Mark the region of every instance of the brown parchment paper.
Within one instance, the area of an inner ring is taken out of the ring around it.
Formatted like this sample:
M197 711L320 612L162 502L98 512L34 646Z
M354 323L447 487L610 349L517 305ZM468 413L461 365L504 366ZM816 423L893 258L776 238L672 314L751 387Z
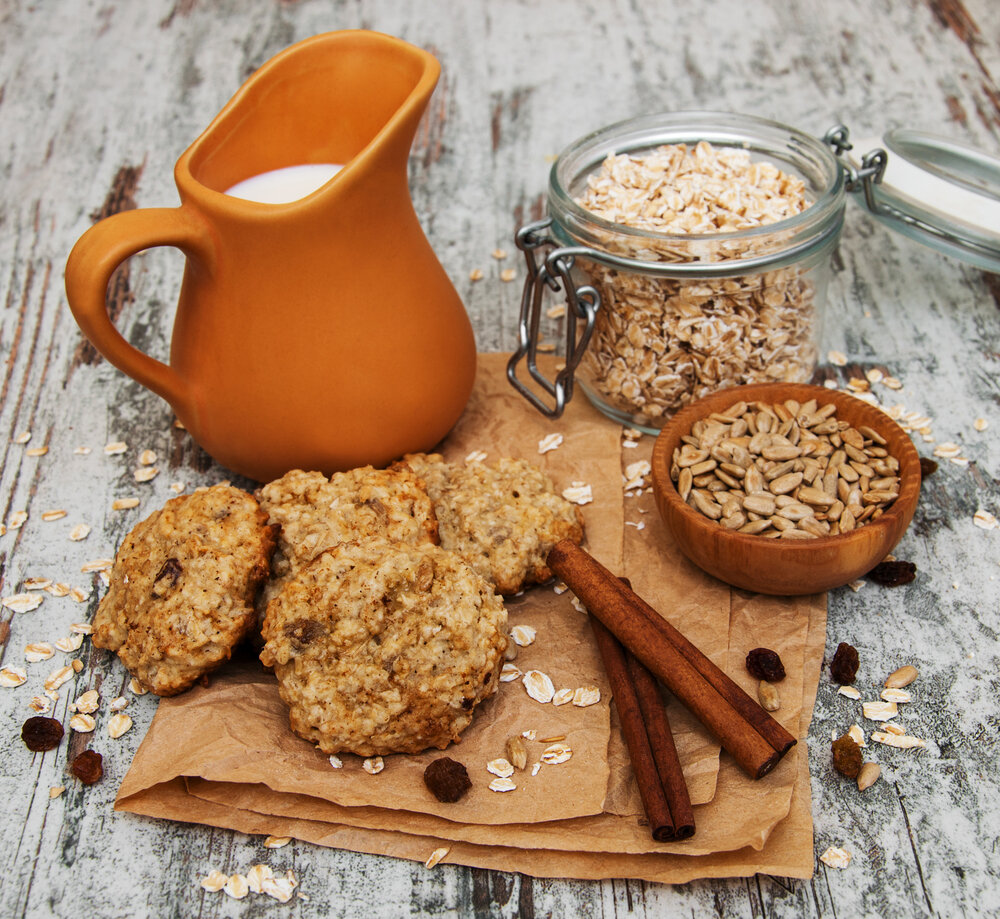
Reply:
M483 707L460 745L449 752L469 764L476 788L460 805L440 805L424 790L420 775L432 757L386 757L386 769L374 778L361 770L358 758L344 756L344 769L333 772L326 757L292 735L272 678L254 666L232 667L209 687L163 701L118 796L119 809L258 832L281 833L289 821L298 828L292 835L326 844L422 859L442 840L452 843L452 860L543 875L668 877L645 866L644 855L630 873L616 858L672 851L648 838L624 749L610 721L606 686L585 618L562 596L542 586L508 602L511 623L526 622L539 629L536 643L519 651L518 667L545 669L558 687L594 683L602 688L602 705L585 708L542 706L527 698L519 683L504 684L501 693ZM560 487L577 480L591 483L595 501L584 508L588 549L607 566L628 575L639 592L735 678L743 677L742 657L749 648L765 643L781 652L792 681L782 685L783 719L793 729L811 713L810 687L802 679L809 628L825 617L825 597L786 601L739 596L694 568L672 549L649 494L622 499L621 468L649 456L652 439L644 437L638 448L621 449L620 430L578 399L557 423L543 418L513 393L503 377L504 355L482 355L476 389L465 415L441 449L450 459L460 460L470 451L522 456L546 468ZM694 802L711 800L719 774L724 787L709 806L697 809L698 831L694 841L674 846L682 860L694 861L725 851L758 850L793 817L805 794L805 825L811 837L807 772L804 790L799 788L805 751L802 744L763 782L749 783L726 757L719 772L718 747L680 705L670 704L671 716ZM536 729L540 738L565 733L575 752L569 763L542 769L513 794L499 795L484 790L490 777L473 766L499 754L510 730ZM538 456L537 441L556 430L566 438L558 450ZM589 853L605 853L601 864L560 860ZM514 847L550 854L520 864ZM178 736L197 738L190 748L176 742ZM729 859L722 873L741 873ZM750 856L738 864L760 863Z

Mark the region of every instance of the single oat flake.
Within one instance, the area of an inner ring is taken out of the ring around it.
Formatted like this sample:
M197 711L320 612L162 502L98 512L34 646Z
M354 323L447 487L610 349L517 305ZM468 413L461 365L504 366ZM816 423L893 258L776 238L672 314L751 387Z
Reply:
M148 466L155 464L158 455L152 449L146 449L141 452L138 458L139 465Z
M514 280L517 274L515 269L511 268L507 268L501 271L500 276L501 281L506 283Z
M552 699L552 704L557 707L572 702L574 694L574 690L569 688L564 688L555 692Z
M27 678L26 672L20 668L9 666L0 669L0 688L15 688L26 682Z
M480 463L486 460L487 453L483 451L472 451L465 457L465 461L467 464L476 463Z
M898 708L896 702L886 702L875 701L863 703L862 708L865 719L876 721L887 721L898 715Z
M52 672L44 683L45 690L55 691L68 681L74 677L74 671L71 665L65 665Z
M29 457L40 457L47 454L49 449L48 446L38 446L40 447L29 448L25 451L25 455Z
M884 745L896 747L902 749L906 749L922 747L926 747L926 742L919 738L908 735L899 735L887 732L873 732L871 736L873 740Z
M487 771L500 778L508 778L514 773L514 766L505 758L498 758L487 762L486 767Z
M287 836L276 836L270 835L265 839L264 844L265 848L271 849L284 847L291 842L291 837Z
M39 578L29 578L24 581L23 586L24 590L46 590L52 583L51 579L45 578Z
M516 790L516 784L509 778L494 778L489 784L489 790L501 793Z
M538 453L543 454L555 450L562 445L564 438L561 433L551 433L542 438L539 442L538 447Z
M846 366L847 362L847 358L845 354L836 350L830 350L827 355L827 359L830 364L841 367Z
M67 511L63 509L55 509L51 510L43 511L40 518L45 522L52 522L67 517Z
M977 432L982 432L986 430L988 426L988 421L984 418L980 417L975 419L973 426Z
M880 695L883 701L895 703L907 703L912 701L912 696L906 689L891 687L883 689Z
M65 791L65 786L52 786L49 790L49 795L50 799L54 799L60 797Z
M115 499L112 503L112 510L127 510L137 507L140 503L140 499L133 497Z
M835 847L830 847L825 852L820 855L820 859L823 863L832 868L842 869L847 867L851 860L851 853L843 848Z
M155 466L144 466L133 471L133 479L138 483L143 483L148 482L155 478L159 473L159 468Z
M284 877L286 878L268 878L262 882L262 890L261 892L283 903L288 902L292 897L296 884L294 878Z
M343 762L337 755L333 754L329 756L329 763L333 769L339 769L343 768Z
M84 563L79 570L83 573L90 573L105 570L110 570L113 565L114 560L110 558L100 558Z
M472 282L476 282L480 280L485 276L481 268L473 268L469 273L469 280Z
M24 613L32 611L36 609L41 605L43 598L42 594L20 593L4 597L0 602L5 607L17 613Z
M450 851L450 847L440 847L433 851L425 863L425 868L432 869L443 860Z
M87 714L91 714L95 712L99 706L100 697L96 689L92 689L85 692L78 697L74 703L76 712Z
M32 431L25 431L14 438L13 442L18 445L23 445L29 442L32 436Z
M134 694L139 696L147 694L148 690L133 677L130 680L128 686L129 690Z
M96 721L92 715L80 712L78 712L71 717L69 721L69 725L72 730L79 733L91 733L96 727Z
M72 541L81 541L87 538L91 532L91 528L89 525L81 523L73 527L69 535L69 539Z
M200 879L200 886L205 890L211 892L216 892L221 891L229 879L228 876L213 868L208 875Z
M263 893L263 883L274 878L273 870L267 865L263 864L259 864L254 866L247 872L246 877L248 886L253 893Z
M49 659L54 656L55 650L52 644L45 642L34 642L26 645L24 655L26 660L30 663L37 663Z
M239 900L245 898L249 892L249 886L246 877L238 872L229 877L222 889L231 898Z
M75 633L70 636L58 639L55 643L55 648L60 651L66 653L72 653L78 650L82 645L84 635L80 633Z
M557 743L546 748L543 752L540 757L541 762L551 765L561 764L569 760L572 756L573 751L568 745Z
M543 704L551 702L555 691L552 681L548 675L538 670L530 670L524 674L522 682L529 697Z
M109 721L107 727L107 734L114 739L120 738L131 729L133 722L130 716L121 712L113 714Z
M983 530L991 530L998 528L998 521L995 515L985 510L981 509L974 514L973 521L974 525Z
M536 631L533 627L526 625L517 625L511 629L510 635L516 645L520 647L526 647L532 644L536 637Z
M861 699L861 694L859 690L853 686L843 685L838 690L838 694L856 701Z
M573 482L570 486L563 490L562 497L569 502L581 505L585 505L593 501L592 486L582 482Z
M18 529L28 520L28 512L21 510L12 513L8 519L7 524L8 528L12 530Z
M585 686L575 689L573 697L573 705L577 707L587 707L599 703L601 698L600 689L595 686Z
M374 757L366 758L363 762L362 766L365 771L374 776L384 770L384 759L380 756L376 756Z
M117 455L125 453L128 448L127 443L119 441L109 443L103 448L106 455Z
M117 712L121 711L128 706L129 700L122 696L117 696L109 705L109 707L112 712Z

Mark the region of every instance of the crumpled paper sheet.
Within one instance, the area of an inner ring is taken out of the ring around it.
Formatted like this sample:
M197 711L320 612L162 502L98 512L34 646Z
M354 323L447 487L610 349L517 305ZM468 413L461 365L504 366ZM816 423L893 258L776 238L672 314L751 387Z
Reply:
M620 876L667 880L765 871L807 877L812 868L808 781L804 742L764 781L752 783L724 756L715 801L695 811L699 829L693 841L657 845L648 837L617 730L609 730L606 686L583 615L548 588L535 588L509 604L512 622L525 621L539 629L538 641L518 654L517 666L545 669L559 686L595 683L603 688L602 704L588 708L542 706L528 699L518 683L504 684L498 697L485 704L460 745L448 751L468 764L476 789L459 805L440 805L424 790L420 774L431 753L422 757L386 757L386 771L375 777L363 772L356 757L344 757L345 769L333 773L326 757L290 733L272 680L255 669L232 669L208 687L163 702L118 796L119 809L244 830L295 836L320 843L423 860L439 845L451 844L449 860L541 875L588 877ZM781 686L783 723L804 738L811 712L825 632L825 597L783 601L739 595L693 568L671 547L648 496L622 500L620 466L648 456L651 437L638 449L621 449L618 429L579 399L557 423L540 416L511 391L503 377L504 356L482 355L476 392L462 421L443 447L448 458L461 459L471 450L526 457L547 469L561 488L575 479L591 483L596 500L585 508L588 549L607 566L631 576L635 588L717 662L755 691L741 664L747 649L765 643L781 652L790 676ZM502 753L502 741L513 727L537 729L539 738L565 732L575 756L567 763L517 775L519 790L506 796L484 791L490 776L475 765ZM709 800L714 789L719 749L675 702L670 712L695 802ZM537 441L556 430L566 438L560 449L538 457ZM188 749L175 743L178 735L198 738ZM594 754L603 736L608 756ZM643 529L624 525L625 519L644 522Z

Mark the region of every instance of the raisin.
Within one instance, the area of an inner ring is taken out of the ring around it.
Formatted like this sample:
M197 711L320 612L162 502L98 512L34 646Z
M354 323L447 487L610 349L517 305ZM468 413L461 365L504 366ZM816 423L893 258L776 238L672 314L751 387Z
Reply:
M442 757L428 764L424 772L424 781L427 787L438 800L445 803L454 803L461 799L469 789L472 784L464 765L448 757Z
M322 636L327 631L322 623L312 619L300 618L286 624L283 630L294 650L302 651Z
M22 728L22 739L27 747L34 752L43 752L55 749L59 744L65 732L62 725L57 719L39 716L35 716L27 719Z
M859 666L859 658L857 650L846 642L841 642L838 646L830 665L831 675L835 681L843 685L854 683Z
M921 479L924 479L935 473L938 469L939 465L935 460L925 457L920 457L919 463L921 476Z
M882 586L893 587L904 585L914 581L916 574L916 566L913 562L898 561L884 561L875 566L866 576Z
M845 734L832 743L833 765L836 770L848 778L856 779L862 765L862 752L860 746L847 734Z
M103 777L103 766L101 753L88 749L77 756L73 761L71 768L72 773L85 785L93 785Z
M787 676L779 655L775 651L765 648L757 648L750 651L746 658L746 666L751 675L757 679L769 682L777 682L782 680Z

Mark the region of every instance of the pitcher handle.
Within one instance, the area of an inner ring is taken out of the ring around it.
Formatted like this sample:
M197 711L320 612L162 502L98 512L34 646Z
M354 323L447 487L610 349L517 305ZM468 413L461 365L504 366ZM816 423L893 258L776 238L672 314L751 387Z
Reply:
M190 404L190 390L173 368L139 350L126 340L111 321L106 305L106 293L113 271L128 258L147 248L173 245L188 255L207 260L210 250L208 227L184 206L176 208L146 208L120 212L100 221L84 233L74 246L67 261L65 283L69 306L83 333L109 362L167 401L180 414L186 414Z

